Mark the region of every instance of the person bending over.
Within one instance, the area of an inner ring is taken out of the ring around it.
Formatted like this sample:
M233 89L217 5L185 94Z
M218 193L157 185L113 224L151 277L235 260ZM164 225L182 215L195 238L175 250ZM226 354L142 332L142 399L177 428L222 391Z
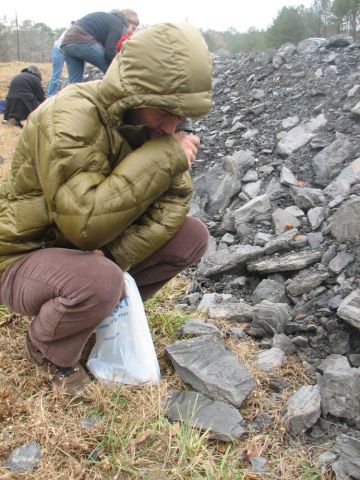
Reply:
M64 54L68 72L70 84L82 82L84 74L86 61L95 66L105 73L117 52L116 47L118 40L125 34L132 30L136 22L139 23L137 15L134 11L127 9L123 11L127 16L117 9L113 9L110 13L104 12L97 12L91 13L77 20L66 32L61 45L61 49ZM133 12L131 17L129 12Z

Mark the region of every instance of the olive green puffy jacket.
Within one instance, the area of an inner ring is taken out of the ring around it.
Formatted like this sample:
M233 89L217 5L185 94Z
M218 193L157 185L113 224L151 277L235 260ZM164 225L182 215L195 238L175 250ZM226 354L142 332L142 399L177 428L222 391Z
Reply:
M68 86L55 97L47 100L31 114L19 140L7 177L0 188L0 272L26 253L40 248L65 247L91 250L106 246L120 267L126 270L142 261L169 240L183 223L192 191L192 185L184 152L176 140L170 135L149 140L148 128L125 125L123 120L124 112L129 109L143 107L160 107L182 117L197 117L205 114L211 109L211 65L206 45L199 31L190 25L174 24L159 24L142 31L126 42L120 54L116 56L103 80Z

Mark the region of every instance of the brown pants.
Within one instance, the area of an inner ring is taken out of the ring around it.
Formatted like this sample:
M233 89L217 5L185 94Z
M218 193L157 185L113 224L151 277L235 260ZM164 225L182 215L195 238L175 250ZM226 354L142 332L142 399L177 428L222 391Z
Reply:
M35 251L26 255L5 270L0 279L0 294L1 302L16 312L35 317L29 328L29 335L32 342L48 360L61 367L71 366L78 362L85 344L92 332L101 321L108 316L124 294L124 282L123 273L117 265L105 257L89 252L58 248L50 248ZM136 282L143 299L147 299L179 272L197 262L206 251L208 239L208 233L204 224L196 218L187 217L183 225L170 241L152 255L129 271Z

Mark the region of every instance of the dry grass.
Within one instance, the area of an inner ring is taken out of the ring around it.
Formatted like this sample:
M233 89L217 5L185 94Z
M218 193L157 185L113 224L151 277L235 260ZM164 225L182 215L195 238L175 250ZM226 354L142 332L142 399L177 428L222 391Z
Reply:
M272 415L272 422L260 433L252 433L229 445L211 440L209 435L176 423L171 425L163 415L163 401L169 391L175 388L186 389L164 355L164 347L176 339L176 331L186 317L175 309L177 298L183 294L188 283L178 277L162 290L146 307L162 372L162 380L159 387L108 386L97 383L91 385L85 398L70 399L51 389L48 375L37 369L25 359L23 345L25 333L31 319L9 312L0 305L0 452L0 466L15 447L35 441L41 445L42 453L38 467L25 475L14 474L0 467L0 479L54 480L145 479L248 480L252 479L317 480L331 478L312 467L318 451L287 434L281 419L289 396L300 386L309 382L299 363L293 358L289 358L277 374L286 379L290 387L275 401L269 388L267 376L253 368L252 359L258 347L250 337L238 342L231 339L225 341L255 375L258 386L241 408L242 415L249 420L264 412ZM0 153L5 160L3 174L7 166L20 132L16 127L0 125ZM247 459L253 454L265 456L268 461L268 472L260 476L251 471ZM92 428L83 427L82 418L96 415L101 420ZM218 327L228 327L227 323L218 321Z

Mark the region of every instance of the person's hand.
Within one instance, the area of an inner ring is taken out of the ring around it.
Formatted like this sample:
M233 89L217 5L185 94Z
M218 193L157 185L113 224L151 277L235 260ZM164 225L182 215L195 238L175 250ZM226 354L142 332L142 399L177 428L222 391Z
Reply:
M105 256L103 252L101 250L98 249L88 252L96 255Z
M181 133L176 133L173 135L182 148L184 152L188 162L189 169L191 169L192 164L196 157L200 144L200 138L195 135L189 135Z

